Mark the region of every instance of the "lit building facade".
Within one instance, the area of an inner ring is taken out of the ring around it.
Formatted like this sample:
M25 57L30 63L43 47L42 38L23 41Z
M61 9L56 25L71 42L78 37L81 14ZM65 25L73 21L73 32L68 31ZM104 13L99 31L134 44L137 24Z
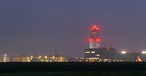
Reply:
M3 54L1 60L3 62L9 62L9 58L7 54Z
M57 55L52 55L54 56L37 56L32 58L31 62L65 62L65 57Z
M15 56L14 58L13 56L11 62L30 62L30 57L25 57Z
M85 49L84 54L85 60L86 58L86 62L111 62L115 59L116 53L116 49L114 48L96 48L92 49L88 48L90 49Z

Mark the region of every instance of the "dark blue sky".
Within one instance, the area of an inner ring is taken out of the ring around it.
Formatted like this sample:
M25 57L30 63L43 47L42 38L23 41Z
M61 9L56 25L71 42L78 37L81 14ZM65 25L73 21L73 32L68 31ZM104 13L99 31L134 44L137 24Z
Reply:
M145 6L146 0L0 0L0 54L7 53L10 55L14 55L18 54L23 55L50 55L55 53L67 56L72 56L83 57L83 50L88 47L88 41L90 29L91 25L96 24L100 25L101 29L100 34L102 41L101 46L109 46L114 47L120 50L124 50L125 49L133 51L142 50L146 49L146 4Z

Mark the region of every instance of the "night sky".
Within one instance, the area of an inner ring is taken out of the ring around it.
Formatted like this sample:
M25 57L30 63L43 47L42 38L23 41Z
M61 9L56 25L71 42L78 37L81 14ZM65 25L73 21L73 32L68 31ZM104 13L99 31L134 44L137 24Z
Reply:
M101 46L104 47L108 46L117 48L119 50L126 50L135 51L146 50L146 4L146 0L0 0L0 54L6 53L11 56L20 55L48 55L57 54L65 56L83 57L83 52L85 48L88 48L88 41L90 29L91 25L96 24L101 27L100 33L100 37L102 38Z

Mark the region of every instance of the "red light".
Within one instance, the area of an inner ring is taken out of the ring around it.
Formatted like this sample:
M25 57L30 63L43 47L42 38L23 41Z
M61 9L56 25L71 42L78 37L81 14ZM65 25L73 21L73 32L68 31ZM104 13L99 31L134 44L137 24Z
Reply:
M97 37L96 42L100 42L101 40L102 39L98 38Z
M90 37L89 42L92 42L94 40L91 38Z
M93 26L93 28L96 28L98 26Z
M137 62L142 62L142 59L138 56Z
M111 48L107 47L107 51L108 50Z
M94 26L90 29L95 30L99 30L99 28L100 27Z

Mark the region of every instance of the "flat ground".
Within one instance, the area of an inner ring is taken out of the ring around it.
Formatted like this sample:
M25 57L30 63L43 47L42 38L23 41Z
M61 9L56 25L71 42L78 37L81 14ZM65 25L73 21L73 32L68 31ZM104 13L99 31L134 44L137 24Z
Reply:
M90 63L78 62L60 63L40 63L36 62L34 63L0 63L0 76L27 76L50 76L48 75L55 76L146 76L146 63L142 62L142 63L131 62L113 63Z

